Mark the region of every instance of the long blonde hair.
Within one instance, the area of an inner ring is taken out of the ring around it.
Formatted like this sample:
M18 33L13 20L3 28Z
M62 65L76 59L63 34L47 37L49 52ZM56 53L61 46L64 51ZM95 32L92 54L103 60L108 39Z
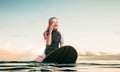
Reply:
M46 40L48 32L49 32L50 24L52 19L59 19L55 17L51 17L48 22L48 27L46 29L43 34L45 40ZM57 30L56 32L59 34L61 33Z
M48 26L46 30L44 31L47 32L48 32L51 22L52 19L59 19L56 17L53 17L49 18L48 22Z

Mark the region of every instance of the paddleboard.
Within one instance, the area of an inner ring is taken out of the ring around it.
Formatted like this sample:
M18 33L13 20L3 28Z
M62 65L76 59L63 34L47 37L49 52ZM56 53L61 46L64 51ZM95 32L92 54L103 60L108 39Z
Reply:
M42 62L45 63L53 63L62 64L75 63L77 59L78 55L76 49L74 47L67 45L68 46L64 46L53 51L46 56L46 58L44 58Z

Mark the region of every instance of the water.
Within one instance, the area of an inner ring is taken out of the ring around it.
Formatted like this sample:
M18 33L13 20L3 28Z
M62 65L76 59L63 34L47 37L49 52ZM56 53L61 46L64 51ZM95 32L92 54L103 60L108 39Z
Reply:
M1 61L0 64L0 72L66 72L64 71L69 72L120 72L120 60L78 60L76 64L59 64L47 63L43 63L31 61Z

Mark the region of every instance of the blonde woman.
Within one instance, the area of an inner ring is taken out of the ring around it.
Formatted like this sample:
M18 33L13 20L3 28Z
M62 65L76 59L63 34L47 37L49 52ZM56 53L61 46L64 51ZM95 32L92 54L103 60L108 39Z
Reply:
M42 62L40 61L44 60L42 59L54 50L62 46L63 46L64 43L63 38L60 31L58 31L58 18L54 17L51 17L48 22L48 26L44 33L43 32L44 39L46 42L46 47L44 52L45 56L43 57L41 56L38 57L34 60L37 61Z
M64 43L63 40L63 38L60 31L58 31L58 18L54 17L53 17L49 19L48 24L47 30L45 31L43 35L44 35L44 38L46 42L45 55L47 55L54 50L64 45L62 44Z

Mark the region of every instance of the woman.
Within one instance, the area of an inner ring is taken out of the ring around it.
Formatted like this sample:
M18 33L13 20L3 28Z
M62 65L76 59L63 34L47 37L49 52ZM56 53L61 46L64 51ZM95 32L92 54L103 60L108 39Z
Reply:
M43 35L46 42L46 46L45 50L44 54L45 52L45 56L46 56L54 50L64 45L62 44L64 43L63 40L63 38L61 34L58 30L58 18L54 17L50 18L48 22L48 26L46 30ZM44 57L40 56L34 60L37 61L41 62L42 61Z
M64 44L63 39L61 34L58 30L58 19L56 17L52 17L51 19L50 17L48 24L49 22L47 30L44 32L44 38L46 41L45 55L47 55L54 50L62 46L63 46L63 42Z

